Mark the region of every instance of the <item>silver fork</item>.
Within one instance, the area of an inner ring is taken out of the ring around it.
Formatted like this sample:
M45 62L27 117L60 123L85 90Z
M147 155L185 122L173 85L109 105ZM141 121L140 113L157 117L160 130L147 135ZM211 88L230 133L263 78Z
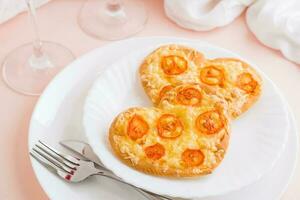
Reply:
M113 174L108 170L101 166L96 168L93 162L84 160L68 155L59 152L53 148L46 144L40 141L30 150L30 155L38 161L44 166L48 169L56 174L64 180L68 182L78 183L85 180L90 177L94 175L98 175L107 177L133 187L137 191L150 200L172 200L171 198L163 196L144 190L124 181Z

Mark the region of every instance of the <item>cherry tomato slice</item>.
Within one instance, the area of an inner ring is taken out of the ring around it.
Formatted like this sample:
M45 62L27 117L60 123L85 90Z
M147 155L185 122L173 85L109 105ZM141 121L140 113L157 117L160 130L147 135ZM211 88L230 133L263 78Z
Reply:
M181 135L183 131L183 126L181 122L177 116L170 114L163 114L158 120L157 127L159 136L163 138L167 138L172 139L177 137Z
M239 75L237 79L237 87L238 87L248 93L250 93L254 92L258 84L254 79L250 73L243 73Z
M215 111L208 111L199 115L196 120L196 127L200 132L205 134L210 135L214 134L220 131L224 126L223 117L218 111L214 110Z
M164 97L166 93L172 89L173 89L173 86L172 85L168 85L166 86L165 86L160 90L159 95L159 101Z
M129 137L133 140L135 140L144 136L149 130L149 126L145 120L140 116L139 115L135 115L130 119L129 123L127 133Z
M201 150L197 149L186 149L182 154L182 159L185 165L191 167L193 167L201 165L204 161L204 157L205 157Z
M200 80L204 83L210 85L222 85L224 81L224 72L216 67L212 66L208 66L201 69L200 74Z
M181 104L191 106L196 106L200 105L202 97L202 96L201 92L197 89L192 87L187 87L179 90L177 96L177 101Z
M187 62L183 57L172 55L168 56L166 56L162 58L161 65L161 67L165 74L170 75L177 75L181 74L187 70L188 63Z
M144 149L144 151L147 157L153 160L157 160L161 158L161 157L165 155L165 149L162 144L157 143L156 144L149 146Z

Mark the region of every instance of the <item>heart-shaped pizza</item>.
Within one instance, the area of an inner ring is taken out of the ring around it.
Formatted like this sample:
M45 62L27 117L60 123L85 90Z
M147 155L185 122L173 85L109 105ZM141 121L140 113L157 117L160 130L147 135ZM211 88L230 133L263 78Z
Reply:
M221 162L225 154L228 145L229 135L229 122L223 109L217 106L205 106L192 110L182 111L182 109L172 109L166 110L155 108L132 108L120 114L113 123L110 129L109 139L114 151L126 164L144 172L156 175L169 176L176 176L183 177L208 174Z
M159 48L146 57L140 68L140 75L143 86L147 94L155 105L157 105L164 94L174 86L184 83L199 83L208 93L216 95L228 102L229 112L230 116L235 118L247 110L258 98L261 92L262 80L255 70L248 64L238 59L228 58L219 58L210 60L204 58L203 54L193 49L179 45L167 45Z
M220 163L223 159L228 146L230 137L229 128L230 121L244 112L255 102L260 94L262 81L254 69L241 60L229 58L219 58L211 60L205 59L203 54L191 48L179 45L165 45L157 49L146 57L140 68L140 76L142 84L145 90L155 107L141 107L131 108L121 113L116 117L109 130L109 140L115 154L126 164L136 169L150 174L162 176L185 177L204 175L212 172Z

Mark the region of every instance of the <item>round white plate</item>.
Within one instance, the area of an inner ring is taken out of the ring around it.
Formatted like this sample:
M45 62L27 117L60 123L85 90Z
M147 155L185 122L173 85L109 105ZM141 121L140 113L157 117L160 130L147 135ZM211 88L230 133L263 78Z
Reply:
M173 179L162 177L148 175L140 172L122 163L114 154L110 146L108 139L108 131L113 120L119 113L131 107L141 106L148 107L152 106L141 85L138 73L140 65L148 54L158 47L156 44L154 47L144 47L138 50L121 58L103 72L99 76L89 92L84 108L83 124L88 140L94 151L105 165L120 177L136 186L143 188L155 193L176 197L187 198L197 198L222 194L237 190L256 181L271 168L279 157L285 144L289 125L288 114L285 104L278 90L272 82L262 73L263 83L263 87L262 94L258 101L250 110L237 120L231 121L232 129L229 149L224 160L216 170L210 175L203 177L184 179ZM206 58L212 59L220 57L240 57L224 49L200 42L194 43L190 42L186 42L182 45L190 46L203 53Z
M198 41L174 38L153 37L151 38L142 38L119 41L93 51L78 59L61 72L49 85L41 97L37 104L31 120L28 142L29 149L40 139L45 141L55 147L64 151L58 144L59 141L66 139L77 139L86 141L81 123L82 119L82 111L84 100L91 85L98 73L102 71L104 67L112 64L115 60L131 51L138 49L144 46L159 44L163 42L196 42ZM143 199L140 195L127 187L102 177L94 177L85 182L78 184L69 184L64 182L46 169L33 159L31 159L32 165L40 184L48 195L50 199L117 199ZM292 120L286 147L283 153L272 169L257 182L240 190L225 195L209 198L209 200L253 200L278 199L286 188L295 167L298 146L298 142L294 119Z

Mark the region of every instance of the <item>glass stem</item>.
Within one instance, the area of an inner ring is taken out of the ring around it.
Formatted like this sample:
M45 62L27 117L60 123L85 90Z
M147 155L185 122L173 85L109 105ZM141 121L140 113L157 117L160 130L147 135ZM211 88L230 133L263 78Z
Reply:
M122 24L126 23L127 19L127 15L123 8L123 1L121 0L106 0L106 14L108 18L108 20L106 23L117 25L118 24Z
M43 55L42 48L42 43L40 37L38 28L37 23L36 14L36 10L32 0L25 0L28 10L30 20L32 24L34 33L33 48L33 53L36 58L41 57Z

